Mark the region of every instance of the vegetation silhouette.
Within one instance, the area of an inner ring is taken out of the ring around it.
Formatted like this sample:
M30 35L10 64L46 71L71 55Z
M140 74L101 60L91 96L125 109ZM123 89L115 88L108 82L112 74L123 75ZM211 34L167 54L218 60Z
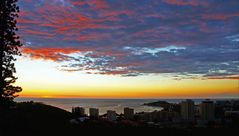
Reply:
M18 29L16 25L17 22L16 19L18 16L19 11L19 7L16 4L18 0L1 0L0 3L0 59L0 70L1 74L0 79L0 109L4 109L9 107L9 106L13 104L13 100L16 96L17 97L16 93L21 92L23 88L16 86L11 85L17 80L17 77L13 74L17 72L16 71L15 66L13 61L16 61L15 55L21 55L21 53L19 49L22 45L19 39L19 36L17 36L16 32Z

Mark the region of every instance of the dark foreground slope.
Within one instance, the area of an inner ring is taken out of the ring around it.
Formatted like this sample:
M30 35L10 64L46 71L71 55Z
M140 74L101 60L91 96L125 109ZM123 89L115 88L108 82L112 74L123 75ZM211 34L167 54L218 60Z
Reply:
M161 128L154 128L142 125L138 126L121 123L112 123L104 121L90 121L80 124L76 125L70 124L69 120L73 117L71 113L56 107L51 106L39 103L29 102L25 102L23 103L19 103L13 108L7 111L0 111L0 136L12 136L10 135L19 136L26 136L31 135L29 136L44 135L44 136L51 135L66 135L64 136L73 135L81 135L84 133L90 134L95 133L98 135L108 135L106 134L115 135L119 134L126 135L130 133L135 134L152 135L156 135L155 134L164 136L165 135L169 136L172 135L182 135L186 136L195 135L200 135L200 136L205 134L220 135L232 134L236 130L230 129L189 129Z
M66 129L70 127L68 122L71 117L71 113L56 107L51 106L39 103L27 102L23 102L25 103L20 103L16 104L16 106L6 111L0 111L0 135L15 134L32 134L48 132L60 133L60 131Z

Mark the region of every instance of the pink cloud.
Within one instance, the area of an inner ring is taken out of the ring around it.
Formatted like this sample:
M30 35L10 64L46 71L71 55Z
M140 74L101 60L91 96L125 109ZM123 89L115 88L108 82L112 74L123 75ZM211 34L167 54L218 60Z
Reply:
M197 0L163 0L163 2L164 2L171 5L186 6L206 6L209 4L205 1Z
M26 33L32 35L40 35L45 37L45 36L50 38L54 36L55 35L48 32L39 31L29 30L25 30Z
M223 13L219 13L215 14L203 14L202 17L203 19L212 20L227 20L234 17L239 17L239 13L233 13L229 14Z

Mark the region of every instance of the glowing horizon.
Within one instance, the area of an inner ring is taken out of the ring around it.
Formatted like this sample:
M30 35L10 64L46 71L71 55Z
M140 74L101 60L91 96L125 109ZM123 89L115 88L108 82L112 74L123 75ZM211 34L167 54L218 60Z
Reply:
M23 59L18 60L22 62L17 62L17 69L24 69L24 71L18 71L17 77L22 77L18 79L17 85L22 86L24 91L20 93L20 96L26 97L61 98L72 98L76 97L87 98L147 98L173 97L177 98L204 97L238 97L238 85L237 87L238 80L228 79L183 79L177 80L166 74L162 75L146 75L138 77L123 77L112 75L104 75L90 74L70 72L60 71L56 69L58 63L52 63L51 61L35 60ZM31 67L25 67L29 64L34 65ZM45 76L40 76L43 72ZM39 77L36 81L35 77Z

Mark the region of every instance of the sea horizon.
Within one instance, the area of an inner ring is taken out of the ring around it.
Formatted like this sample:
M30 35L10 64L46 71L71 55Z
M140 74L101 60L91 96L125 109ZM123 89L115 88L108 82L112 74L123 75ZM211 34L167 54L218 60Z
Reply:
M85 108L85 111L87 115L89 112L89 108L98 108L101 115L106 113L108 109L109 110L115 110L118 114L123 113L123 109L126 107L129 107L134 109L136 113L139 112L151 112L157 110L162 110L162 108L160 107L155 107L143 105L145 103L153 102L161 100L164 101L171 103L179 103L184 100L189 98L121 98L123 99L117 98L35 98L23 97L19 97L15 99L18 102L22 102L31 101L38 102L54 106L65 110L71 112L73 106L74 107L81 107ZM237 98L190 98L191 99L197 104L206 99L209 99L214 101L221 100L230 100L239 99Z
M191 96L187 97L86 97L70 96L61 97L59 96L19 96L15 98L18 99L25 99L23 98L29 99L33 98L34 99L39 99L37 98L42 99L239 99L239 95L237 96L222 96L224 97L220 96L210 96L194 97L189 97Z

